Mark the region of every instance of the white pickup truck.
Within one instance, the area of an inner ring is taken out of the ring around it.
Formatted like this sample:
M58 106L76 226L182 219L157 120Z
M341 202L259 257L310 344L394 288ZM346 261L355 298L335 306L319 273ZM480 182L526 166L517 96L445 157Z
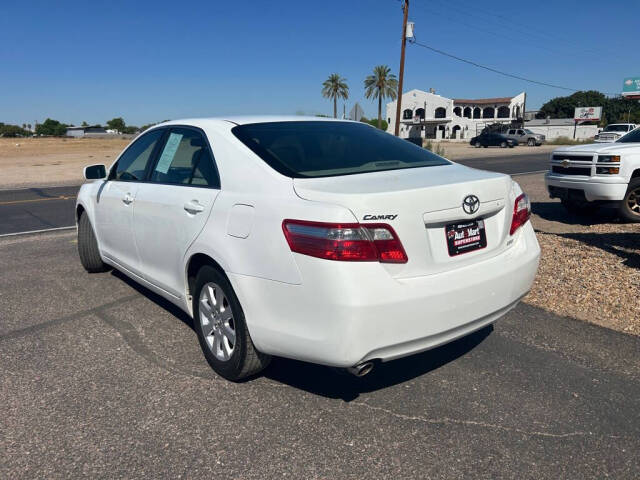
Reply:
M551 169L545 176L545 182L551 198L559 198L568 210L574 212L585 212L600 204L616 202L621 216L630 222L640 222L640 129L636 129L612 143L602 144L592 144L562 147L554 150L551 155Z
M637 127L637 124L627 123L621 123L617 124L609 124L593 138L596 143L608 143L616 141L623 136Z

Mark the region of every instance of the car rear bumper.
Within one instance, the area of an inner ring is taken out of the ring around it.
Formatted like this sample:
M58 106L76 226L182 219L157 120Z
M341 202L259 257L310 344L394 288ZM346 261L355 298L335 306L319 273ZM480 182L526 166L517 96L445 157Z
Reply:
M563 198L569 195L571 190L583 193L587 201L619 201L624 198L628 185L619 178L602 178L587 180L583 177L577 178L571 178L565 175L555 175L548 173L545 176L545 183L549 193L552 198Z
M241 275L228 274L241 302L253 341L259 350L270 354L339 367L348 367L366 360L390 360L427 350L459 338L492 323L516 305L519 299L529 291L537 270L540 250L532 227L530 222L515 235L512 247L498 256L452 271L414 278L394 279L377 263L333 262L295 254L303 279L303 285L294 285Z

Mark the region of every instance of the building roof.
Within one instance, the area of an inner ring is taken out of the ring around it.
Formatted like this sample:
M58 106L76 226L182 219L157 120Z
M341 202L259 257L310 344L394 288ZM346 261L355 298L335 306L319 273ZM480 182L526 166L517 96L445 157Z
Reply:
M454 103L465 104L491 104L506 103L510 103L513 97L499 97L497 98L471 99L453 99Z

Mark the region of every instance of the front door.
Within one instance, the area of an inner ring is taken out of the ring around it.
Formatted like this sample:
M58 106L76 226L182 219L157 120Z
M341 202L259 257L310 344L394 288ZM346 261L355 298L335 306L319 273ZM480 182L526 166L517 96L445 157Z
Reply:
M220 190L220 183L212 152L203 132L197 129L184 127L172 127L153 167L148 182L140 185L136 197L134 213L134 235L140 258L140 268L145 280L176 296L184 296L184 257L188 248L202 230L208 218L215 200Z
M150 132L140 137L127 148L112 167L108 179L104 182L97 195L95 214L95 226L102 253L130 271L137 272L139 261L133 234L133 211L135 207L135 201L139 187L144 180L155 150L164 131L160 129Z

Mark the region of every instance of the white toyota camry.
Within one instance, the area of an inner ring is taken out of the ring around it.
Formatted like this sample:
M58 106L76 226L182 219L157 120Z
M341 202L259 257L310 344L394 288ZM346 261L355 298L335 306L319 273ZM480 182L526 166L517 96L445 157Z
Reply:
M221 119L196 119L167 122L149 129L130 144L108 171L102 164L85 168L86 183L80 189L76 208L79 256L86 271L95 272L114 267L180 307L191 316L205 356L215 372L235 381L264 369L272 354L347 369L359 376L367 373L377 361L386 361L424 351L468 334L498 320L528 292L536 274L540 251L531 223L529 199L509 176L460 166L408 142L361 123L302 117L256 117Z

